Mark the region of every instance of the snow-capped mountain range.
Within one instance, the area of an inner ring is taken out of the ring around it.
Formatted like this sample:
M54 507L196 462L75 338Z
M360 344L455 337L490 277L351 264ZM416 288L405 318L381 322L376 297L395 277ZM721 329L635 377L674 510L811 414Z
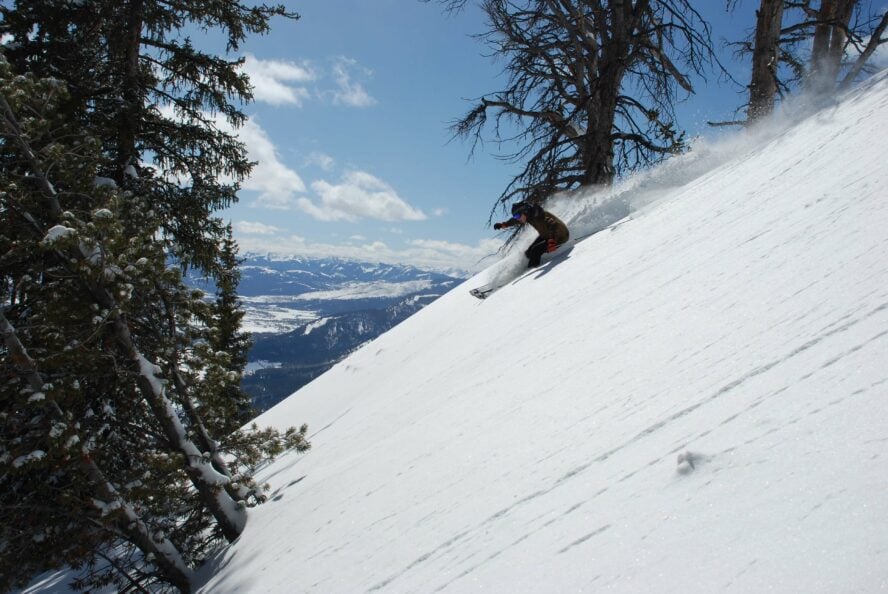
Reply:
M414 267L360 262L338 259L306 259L247 254L241 269L242 273L239 291L246 312L244 328L253 334L254 345L250 352L248 372L243 384L259 410L265 410L325 371L353 350L391 328L454 287L463 280L443 273L421 270Z
M365 263L339 259L318 259L288 258L247 254L241 267L242 275L238 290L247 311L245 330L258 334L287 332L301 327L323 315L387 307L395 301L416 296L438 296L451 289L461 278L406 266Z

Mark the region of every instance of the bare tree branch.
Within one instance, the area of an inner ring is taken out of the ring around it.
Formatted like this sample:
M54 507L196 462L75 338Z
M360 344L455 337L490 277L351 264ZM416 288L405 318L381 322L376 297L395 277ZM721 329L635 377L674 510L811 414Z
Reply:
M498 157L523 165L496 202L503 205L518 197L540 201L557 191L575 188L582 185L611 183L615 176L652 162L683 148L683 135L675 131L674 105L679 92L693 93L690 74L702 75L705 66L717 62L709 37L709 27L687 0L476 0L488 21L489 29L479 36L495 54L505 58L506 89L483 97L451 128L455 135L472 139L471 151L491 137L501 150L511 148ZM441 0L449 8L463 8L467 1Z
M877 26L874 30L864 50L855 62L848 73L840 84L840 89L845 89L849 87L860 73L866 64L875 52L879 45L884 43L888 43L888 38L883 39L882 36L888 27L888 12L886 12Z

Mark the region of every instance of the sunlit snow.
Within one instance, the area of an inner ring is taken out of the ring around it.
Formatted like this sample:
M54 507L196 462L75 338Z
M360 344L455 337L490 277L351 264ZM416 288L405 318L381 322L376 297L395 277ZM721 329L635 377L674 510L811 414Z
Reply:
M272 487L269 503L251 511L245 533L203 572L202 592L693 592L878 592L888 588L888 275L888 80L883 73L866 92L854 92L842 105L826 107L794 127L773 125L764 133L709 147L600 195L555 203L576 232L597 227L603 210L629 208L630 217L580 242L564 260L522 276L482 302L468 295L468 290L508 268L520 272L520 252L470 280L359 351L258 419L281 427L307 422L314 431L309 455L283 457L264 472Z
M241 297L245 313L243 324L243 331L251 333L282 333L291 331L318 318L317 312L284 306L287 302L291 302L291 298L275 296L260 296L258 297Z
M277 368L281 368L281 363L277 362L272 362L264 360L258 360L256 361L252 361L247 363L244 370L244 375L250 375L262 369Z
M76 235L76 230L72 228L66 227L63 225L55 225L48 230L42 241L43 244L48 245L71 236Z
M408 295L428 289L434 284L429 279L399 282L376 281L366 282L352 282L336 289L308 292L295 295L276 295L246 296L241 298L245 309L244 330L253 333L280 333L289 332L316 320L320 317L317 312L299 308L298 305L305 306L306 302L336 300L348 301L363 299L386 298L395 298ZM319 325L315 325L305 329L307 334ZM294 304L298 307L287 307Z
M429 280L416 280L412 281L396 282L378 281L349 283L340 288L329 290L308 292L297 295L294 299L300 301L323 300L348 300L386 297L390 298L399 297L427 289L434 284Z
M325 317L318 320L309 324L307 324L304 330L304 335L309 335L313 331L327 324L331 319Z

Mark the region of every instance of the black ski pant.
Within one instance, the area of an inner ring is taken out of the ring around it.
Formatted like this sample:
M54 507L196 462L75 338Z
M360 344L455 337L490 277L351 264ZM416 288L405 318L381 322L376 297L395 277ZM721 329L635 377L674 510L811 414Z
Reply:
M534 268L540 266L542 255L549 251L549 243L550 239L540 236L533 242L525 252L525 254L528 259L528 268Z

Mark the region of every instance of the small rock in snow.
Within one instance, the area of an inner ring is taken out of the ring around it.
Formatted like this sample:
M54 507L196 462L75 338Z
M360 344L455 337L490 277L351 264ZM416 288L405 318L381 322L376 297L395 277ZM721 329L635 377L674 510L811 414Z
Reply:
M677 456L677 472L680 474L688 474L696 469L696 468L703 459L702 455L689 451L684 451Z

